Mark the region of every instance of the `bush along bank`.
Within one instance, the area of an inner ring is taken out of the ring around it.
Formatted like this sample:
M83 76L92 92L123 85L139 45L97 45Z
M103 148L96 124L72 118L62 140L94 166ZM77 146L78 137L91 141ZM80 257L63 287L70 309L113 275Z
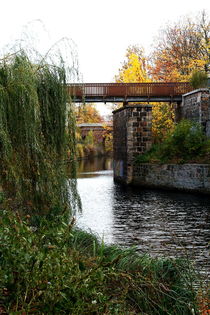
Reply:
M60 215L53 218L47 216L42 218L26 216L22 217L13 211L1 209L0 219L0 314L72 314L76 315L87 314L177 314L181 315L198 314L196 293L193 287L194 274L189 263L185 260L165 258L152 258L146 255L138 255L134 249L120 249L114 246L106 246L103 242L99 242L95 236L75 228L73 220L69 225Z
M178 259L153 259L147 256L140 257L131 250L123 250L113 247L107 247L93 236L74 228L74 222L68 223L72 215L79 205L79 199L76 187L75 120L71 100L67 94L65 69L61 58L61 68L42 59L40 64L33 64L24 52L19 53L6 56L0 66L0 179L1 187L0 201L0 314L69 314L73 315L88 314L186 314L196 313L196 294L192 286L192 273L188 264ZM71 176L69 176L69 165L62 160L69 160Z
M111 128L104 125L104 130L103 139L102 141L102 136L98 137L95 133L95 136L92 131L89 131L85 137L83 138L80 129L79 131L77 127L76 138L76 155L78 159L89 158L100 156L111 156L112 154L112 135L110 129Z
M177 124L172 132L170 132L162 142L157 144L153 144L150 150L145 153L141 155L137 156L136 160L137 164L140 163L162 163L160 164L169 163L181 164L186 163L210 163L210 139L207 138L204 133L201 125L187 120L183 120Z

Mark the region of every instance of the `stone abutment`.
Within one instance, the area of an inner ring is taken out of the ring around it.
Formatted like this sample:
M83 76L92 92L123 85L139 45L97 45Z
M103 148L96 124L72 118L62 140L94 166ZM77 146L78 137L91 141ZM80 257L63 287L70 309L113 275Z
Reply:
M126 106L114 111L113 114L113 143L114 175L114 179L120 182L127 183L125 184L131 183L133 176L133 167L134 161L136 156L143 153L151 147L152 141L152 134L151 130L152 124L152 106L148 105L133 105L131 106Z
M173 173L165 170L172 170L172 166L168 167L157 166L147 166L137 167L134 162L137 155L142 154L148 150L152 144L152 105L138 105L125 106L113 112L113 156L114 180L126 184L138 184L139 186L156 187L169 187L175 189L192 190L210 193L209 182L209 175L210 165L186 166L186 170L180 165L173 166ZM210 137L210 93L208 88L193 91L182 96L182 104L177 104L176 111L176 120L187 119L194 121L201 124L207 136ZM146 176L143 171L146 167L147 172ZM199 178L198 174L205 174ZM180 184L183 177L183 185ZM199 179L196 184L196 178ZM159 168L160 174L158 172Z

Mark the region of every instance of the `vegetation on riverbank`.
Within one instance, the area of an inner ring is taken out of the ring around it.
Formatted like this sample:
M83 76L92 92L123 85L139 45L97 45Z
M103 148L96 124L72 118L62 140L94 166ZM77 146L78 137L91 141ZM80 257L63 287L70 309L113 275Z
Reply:
M93 133L90 131L85 139L81 139L80 135L78 140L78 135L76 136L78 143L77 141L76 148L76 153L77 159L91 158L96 157L104 156L108 157L112 156L113 146L112 135L113 134L109 131L104 131L104 141L100 143L95 140L94 141ZM109 127L104 126L105 130L107 130Z
M161 258L152 258L146 255L139 256L134 249L123 250L113 246L106 246L103 242L99 242L95 236L75 228L73 220L69 225L59 216L40 218L41 217L20 216L17 212L1 210L0 221L0 308L1 314L72 314L76 315L87 314L170 314L178 315L197 314L196 290L192 286L194 274L188 262L179 259Z
M153 145L150 150L143 154L138 156L136 160L138 164L139 163L179 163L210 163L210 140L206 136L203 131L201 125L187 120L183 120L175 126L174 130L168 133L165 139L160 143Z
M66 72L61 58L61 66L50 65L42 59L40 63L33 63L24 52L20 52L3 59L0 65L0 181L2 190L0 194L0 314L88 314L176 314L185 315L197 312L196 292L192 285L194 274L189 264L183 260L162 258L158 259L147 256L138 256L134 250L122 250L99 242L94 236L78 230L74 226L73 214L79 204L79 198L77 192L75 166L76 154L75 121L71 100L66 93ZM63 163L64 159L71 163Z
M97 156L101 156L105 155L106 152L105 151L104 142L98 142L96 136L94 136L92 130L88 132L84 139L83 137L80 130L77 130L76 135L76 142L77 140L76 147L76 155L78 159L87 158L91 158Z
M77 127L76 130L76 154L78 159L89 158L100 156L108 156L112 154L112 129L109 122L105 122L94 104L80 104L79 106L75 105L75 111ZM81 128L80 129L80 124L91 124L95 125L98 124L98 126L102 130L95 130L93 125L93 129L88 132L83 132Z
M64 211L61 209L67 209L66 213L71 213L78 200L76 186L75 145L75 120L70 99L67 93L66 84L66 71L61 58L60 65L50 65L43 59L39 62L33 63L24 51L20 50L17 54L11 54L2 59L0 63L0 182L3 190L7 197L13 200L15 206L41 214L45 214L49 212ZM60 162L67 159L71 164L71 181L67 181L69 171L66 164Z

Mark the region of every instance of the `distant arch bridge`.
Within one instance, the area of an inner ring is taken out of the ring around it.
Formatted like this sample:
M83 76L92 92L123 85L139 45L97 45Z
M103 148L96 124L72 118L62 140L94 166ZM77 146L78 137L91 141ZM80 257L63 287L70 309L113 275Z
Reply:
M149 83L84 83L68 84L67 89L74 102L84 103L93 102L121 102L125 103L132 102L176 102L178 103L182 101L182 95L188 93L193 89L189 82L170 82L166 83L154 82Z

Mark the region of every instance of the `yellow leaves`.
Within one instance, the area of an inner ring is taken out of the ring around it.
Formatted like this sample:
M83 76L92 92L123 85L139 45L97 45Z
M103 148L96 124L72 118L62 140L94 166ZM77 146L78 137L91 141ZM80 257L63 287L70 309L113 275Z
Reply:
M119 70L119 74L115 78L117 82L132 83L149 82L150 80L148 74L148 69L152 74L152 67L149 68L146 58L144 57L143 50L134 46L128 48L126 55L127 59L124 63L123 67ZM153 111L152 128L153 134L155 141L159 141L161 139L166 136L167 132L173 128L174 112L172 106L167 104L161 103L157 103L153 105ZM182 81L182 78L178 70L174 68L168 55L167 51L163 51L163 57L164 61L167 66L168 72L167 80L168 81ZM158 72L158 76L162 75L161 74L161 69L162 65L161 62L156 64L157 68L154 70Z
M139 60L138 56L133 53L128 57L128 68L124 70L122 74L123 80L123 82L127 83L132 82L145 82L146 80L146 74L144 70L143 69L142 62L143 61Z
M75 108L77 123L99 123L103 121L103 119L100 115L100 114L96 108L94 104L83 104Z
M143 54L143 50L141 48L141 50L135 46L127 48L127 53L126 55L127 59L124 63L122 67L119 71L119 73L115 78L116 82L130 83L147 82L148 80L146 63L146 59Z
M194 59L189 62L189 67L191 70L192 73L194 70L195 69L199 70L203 70L206 63L206 61L204 60L198 59Z
M81 140L81 134L79 128L77 128L75 134L75 138L77 142L80 142Z
M172 104L162 103L157 103L153 105L152 118L152 130L155 143L156 142L158 142L164 139L168 132L172 130L174 127L174 111L173 106Z

